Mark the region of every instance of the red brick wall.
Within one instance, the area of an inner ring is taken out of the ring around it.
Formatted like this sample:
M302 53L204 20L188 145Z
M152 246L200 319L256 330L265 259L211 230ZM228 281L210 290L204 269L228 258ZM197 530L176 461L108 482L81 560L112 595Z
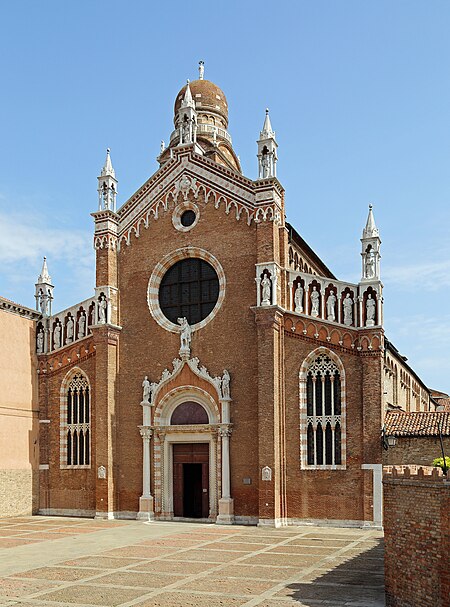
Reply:
M251 308L256 302L255 270L256 256L256 225L248 226L246 221L237 221L232 213L226 215L223 205L217 210L211 202L205 205L200 195L194 202L200 209L199 223L189 232L179 232L172 224L173 205L166 213L161 208L158 220L150 219L149 229L142 228L139 238L132 235L130 246L123 245L119 254L120 324L123 328L120 334L119 375L117 379L118 402L116 409L117 433L117 509L121 511L136 511L142 490L142 440L137 426L142 424L142 380L146 374L151 381L159 381L164 368L172 369L172 360L177 357L180 346L179 334L171 333L160 327L152 317L147 304L147 291L149 279L156 264L171 251L191 245L206 250L216 257L224 269L226 280L225 299L217 315L198 332L194 332L191 347L192 356L197 356L213 376L221 374L228 368L231 378L231 417L233 432L230 442L231 468L231 490L234 500L235 514L253 516L258 514L258 449L255 434L257 419L257 347L255 318ZM252 485L243 485L245 477L252 479Z
M385 565L386 603L387 607L450 607L449 559L450 539L450 483L437 475L437 471L431 475L422 475L419 470L419 475L411 476L407 473L403 475L386 475L383 480L384 490Z
M288 518L299 518L373 521L372 498L372 472L360 469L363 463L381 463L380 429L381 425L381 354L361 356L344 348L322 343L287 332L285 342L286 412L286 441ZM346 379L346 420L347 468L343 470L302 470L300 466L299 393L299 371L302 363L312 350L326 344L341 360L344 367Z
M91 511L95 510L95 485L96 471L95 446L96 406L95 357L92 353L87 355L84 360L78 360L75 355L76 363L67 361L67 348L65 352L50 357L49 364L54 365L53 370L46 373L40 373L39 378L40 418L51 422L40 424L40 463L49 465L49 470L40 470L40 493L39 506L40 510L84 510ZM92 389L91 414L91 469L60 469L60 395L62 383L67 374L75 365L86 373Z

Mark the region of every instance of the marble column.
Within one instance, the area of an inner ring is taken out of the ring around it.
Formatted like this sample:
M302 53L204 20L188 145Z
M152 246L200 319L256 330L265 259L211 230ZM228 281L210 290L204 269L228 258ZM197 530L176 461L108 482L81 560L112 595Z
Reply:
M230 480L230 459L229 442L232 431L230 427L225 426L219 429L219 436L221 437L222 453L221 498L219 501L219 514L217 518L217 524L232 524L234 521L234 503L231 497Z
M153 497L151 494L151 476L150 453L150 442L153 432L149 426L138 426L143 440L143 493L139 501L139 511L137 517L138 520L144 520L149 521L154 519L154 502Z

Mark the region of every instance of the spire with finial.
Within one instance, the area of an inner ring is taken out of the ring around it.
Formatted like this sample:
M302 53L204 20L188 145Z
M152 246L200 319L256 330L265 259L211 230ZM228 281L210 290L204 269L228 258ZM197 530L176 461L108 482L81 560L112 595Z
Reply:
M258 146L258 179L263 179L272 177L276 177L277 149L278 146L275 137L275 132L273 131L269 115L269 109L266 109L264 124L260 133L260 137L257 142Z
M260 133L260 139L264 139L275 138L275 132L273 131L269 115L269 110L267 107L265 111L266 113L262 131Z
M47 259L45 255L43 258L43 263L41 272L38 278L38 283L49 283L51 282L51 278L48 272Z
M107 148L106 153L106 158L105 163L98 178L98 184L99 206L98 210L110 210L116 213L116 204L117 186L118 182L115 176L115 171L112 165L110 154L110 148Z
M103 167L101 172L101 176L106 176L110 175L114 177L115 177L115 172L112 165L110 154L110 148L107 148L106 153L107 151L104 167Z
M42 315L46 317L51 315L51 303L53 299L53 291L54 287L51 282L51 278L48 271L47 259L44 255L42 269L35 286L36 309L41 311Z
M369 203L369 211L367 220L366 225L363 231L363 238L370 238L374 237L379 236L379 232L376 226L373 213L373 205Z
M190 87L190 82L188 78L186 88L183 100L182 99L181 107L184 108L190 107L195 109L195 103L193 99Z
M197 125L197 115L194 98L193 99L190 87L190 82L188 79L184 95L180 108L178 109L177 126L179 133L179 141L178 145L184 145L196 143Z
M199 63L198 72L199 70L199 80L203 80L204 78L204 61L200 60Z
M375 223L372 203L369 206L369 211L365 227L363 230L361 241L362 245L362 249L361 253L362 257L362 282L372 282L380 280L380 249L381 241L379 231Z

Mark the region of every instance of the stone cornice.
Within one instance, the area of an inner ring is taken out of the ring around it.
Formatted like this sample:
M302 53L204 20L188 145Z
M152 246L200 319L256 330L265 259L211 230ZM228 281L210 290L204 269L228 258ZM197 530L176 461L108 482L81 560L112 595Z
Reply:
M41 313L37 311L21 305L0 296L0 310L21 316L27 318L31 320L39 320L41 317Z

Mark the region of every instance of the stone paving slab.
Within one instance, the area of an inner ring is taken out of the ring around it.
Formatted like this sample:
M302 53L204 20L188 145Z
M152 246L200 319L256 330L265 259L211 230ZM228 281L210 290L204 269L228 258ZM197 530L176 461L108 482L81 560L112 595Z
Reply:
M294 527L279 529L231 526L221 527L188 523L145 523L134 521L107 521L54 517L22 517L14 519L0 519L0 607L317 607L383 607L384 602L382 533L374 530L307 527ZM20 542L2 546L2 542ZM25 537L30 539L21 545Z

